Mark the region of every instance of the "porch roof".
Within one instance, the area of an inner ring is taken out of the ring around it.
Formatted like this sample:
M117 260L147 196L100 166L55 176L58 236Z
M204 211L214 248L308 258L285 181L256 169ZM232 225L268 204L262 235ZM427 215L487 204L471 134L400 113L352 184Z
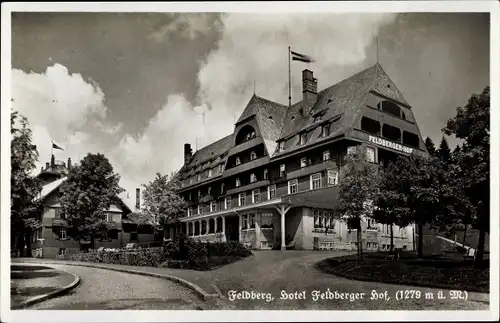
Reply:
M187 217L180 219L180 222L187 222L200 219L207 218L215 217L223 215L231 214L249 210L263 208L276 205L282 203L282 198L278 198L271 200L265 201L258 203L250 204L238 207L220 211L216 212L210 213L189 217Z

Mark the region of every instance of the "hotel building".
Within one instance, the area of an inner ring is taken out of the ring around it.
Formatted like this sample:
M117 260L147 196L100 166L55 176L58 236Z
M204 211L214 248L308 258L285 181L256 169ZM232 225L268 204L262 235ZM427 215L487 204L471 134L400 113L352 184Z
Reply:
M178 192L189 204L184 217L165 231L168 238L181 231L193 238L208 241L238 240L256 249L289 248L309 250L356 249L356 229L338 216L339 173L347 155L361 145L369 162L384 165L398 156L412 154L423 155L427 152L410 105L379 63L321 91L317 91L318 82L311 70L302 71L302 100L289 107L254 95L235 124L233 133L193 153L189 144L184 145L184 164L178 174L182 184ZM364 249L369 251L389 249L391 228L367 218L362 223ZM413 227L400 228L393 226L395 248L413 249Z

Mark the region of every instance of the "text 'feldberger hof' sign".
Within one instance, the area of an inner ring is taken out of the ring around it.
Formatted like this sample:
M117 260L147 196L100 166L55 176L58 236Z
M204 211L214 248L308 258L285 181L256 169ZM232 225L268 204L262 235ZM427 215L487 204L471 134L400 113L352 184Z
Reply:
M369 141L378 145L396 150L409 154L411 154L413 150L414 149L405 146L376 137L372 136L369 136Z

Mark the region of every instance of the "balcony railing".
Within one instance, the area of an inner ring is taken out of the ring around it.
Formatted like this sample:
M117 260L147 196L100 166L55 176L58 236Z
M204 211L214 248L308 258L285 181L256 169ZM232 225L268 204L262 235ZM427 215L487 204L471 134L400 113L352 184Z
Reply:
M227 195L231 195L246 191L249 191L259 187L271 185L269 180L260 180L262 181L257 181L253 183L250 183L250 184L238 187L232 189L227 191Z
M251 169L265 165L269 163L269 156L265 156L239 165L229 169L226 169L223 174L223 178L227 178L244 171L251 170Z
M263 143L262 137L258 136L242 143L230 149L228 156L231 156L241 152L249 149L259 144Z
M299 169L294 170L287 173L287 179L292 179L302 177L316 173L320 172L327 169L332 169L337 170L337 163L333 160L327 160L319 163L299 168Z

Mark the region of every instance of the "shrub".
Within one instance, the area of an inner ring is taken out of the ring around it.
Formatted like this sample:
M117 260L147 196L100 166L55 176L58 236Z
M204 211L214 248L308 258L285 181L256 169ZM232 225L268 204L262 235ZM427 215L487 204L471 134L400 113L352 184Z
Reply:
M77 253L66 256L59 256L58 259L77 261L97 263L118 264L122 265L143 266L158 266L164 261L162 250L154 249L144 249L140 251L93 251L86 253Z

